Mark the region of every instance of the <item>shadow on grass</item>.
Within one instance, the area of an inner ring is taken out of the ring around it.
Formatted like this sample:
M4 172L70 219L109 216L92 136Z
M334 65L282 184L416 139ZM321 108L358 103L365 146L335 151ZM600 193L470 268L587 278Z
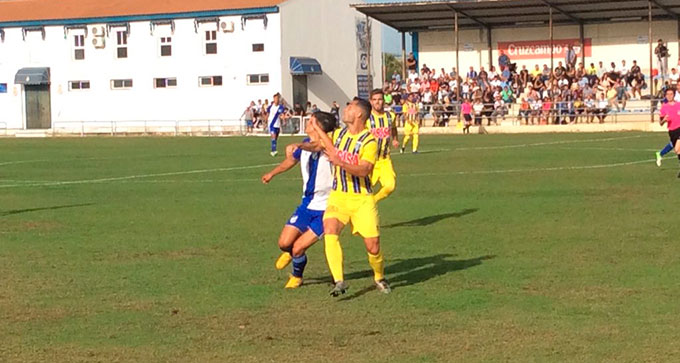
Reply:
M401 222L380 227L383 228L407 227L420 226L427 226L449 218L459 218L476 212L480 209L476 208L471 209L466 209L459 212L448 213L430 216L409 221Z
M46 207L23 209L4 211L0 211L0 217L4 217L6 216L26 213L33 212L49 210L55 210L68 208L72 208L95 205L93 203L85 203L81 204L77 204L65 205Z
M450 259L455 256L448 254L439 254L431 256L397 260L393 263L386 266L386 274L392 288L396 289L421 283L446 274L480 265L483 261L492 259L496 257L495 255L487 255L469 259ZM346 281L364 279L373 277L373 271L369 269L344 275ZM372 285L343 298L340 301L352 300L376 289ZM324 284L331 284L331 280L329 276L328 278L315 278L305 281L305 285Z

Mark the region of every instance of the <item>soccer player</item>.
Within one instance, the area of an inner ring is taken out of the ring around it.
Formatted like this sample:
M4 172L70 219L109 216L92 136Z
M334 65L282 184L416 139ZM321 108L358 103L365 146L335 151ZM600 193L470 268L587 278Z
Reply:
M281 95L277 92L273 97L273 101L271 105L266 109L268 116L268 121L269 129L271 137L271 150L270 154L272 157L277 155L277 143L280 132L280 121L284 114L285 110L284 106L280 103L280 99Z
M404 133L404 137L402 146L400 152L403 153L407 144L411 137L413 137L412 152L414 153L418 153L419 139L419 126L418 114L419 110L417 105L414 101L414 94L410 94L403 106L403 113L405 118Z
M348 287L344 281L343 262L343 254L338 235L348 223L352 224L353 233L363 237L368 256L369 263L374 273L374 279L377 289L383 293L388 293L392 290L384 276L384 261L380 245L378 225L378 214L371 186L371 174L377 159L378 147L376 140L365 126L371 112L371 104L366 100L355 98L345 109L342 115L346 127L334 132L331 138L319 131L320 140L324 151L334 167L334 180L326 211L324 215L325 251L328 264L335 284L330 294L335 297L345 293ZM318 125L312 121L312 126L318 129Z
M374 89L370 94L370 101L372 108L371 114L366 125L377 142L378 147L378 158L374 166L371 179L372 186L376 186L379 181L382 187L374 196L376 203L387 197L395 190L396 184L396 176L390 156L390 147L399 147L399 143L396 122L395 114L391 112L385 112L384 107L384 95L382 89Z
M323 216L331 189L333 179L331 165L327 157L321 152L302 151L301 144L290 144L286 149L286 159L271 171L262 177L262 183L267 184L277 175L289 170L300 162L303 181L303 191L302 202L297 208L284 227L280 235L278 243L279 247L283 252L277 260L275 265L277 269L283 270L292 260L293 264L292 273L284 288L297 288L302 285L303 274L307 261L306 250L318 240L323 234ZM337 120L332 114L324 112L315 112L309 120L315 120L324 133L331 132L337 127ZM309 137L303 140L303 143L313 144L318 142L318 134L307 124L306 131Z
M668 123L668 131L670 140L679 159L680 159L680 143L677 142L680 137L680 102L676 102L674 98L675 96L675 90L671 89L665 90L665 95L667 102L661 107L660 112L661 119L660 122L661 125ZM678 178L680 178L680 174L678 174Z

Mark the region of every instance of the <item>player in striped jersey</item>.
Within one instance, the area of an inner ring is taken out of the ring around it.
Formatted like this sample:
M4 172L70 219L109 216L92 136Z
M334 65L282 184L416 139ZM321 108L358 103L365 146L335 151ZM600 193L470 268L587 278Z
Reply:
M268 117L268 125L271 137L271 149L270 156L276 156L278 152L277 149L277 142L279 137L280 131L280 120L284 117L285 111L285 107L281 104L280 100L281 96L278 92L273 97L273 101L270 105L266 110Z
M326 155L319 151L315 152L304 151L305 144L313 144L318 143L318 134L308 125L306 131L309 137L303 140L303 144L290 144L286 149L286 159L271 171L262 177L262 182L267 185L275 176L293 168L296 164L300 163L303 180L303 191L302 202L290 218L280 234L278 245L283 252L277 260L275 265L278 270L285 268L292 260L294 268L285 288L296 288L302 285L302 280L304 269L307 263L306 250L318 240L323 234L323 216L331 189L333 179L331 165ZM315 120L324 132L331 132L336 128L337 120L332 114L324 112L317 112L312 115L311 120Z
M346 224L351 223L353 232L363 237L368 255L369 264L373 270L376 287L383 293L390 293L390 287L384 275L384 262L380 244L377 209L371 185L371 175L377 159L377 142L365 126L371 112L371 106L368 101L356 98L345 109L342 115L346 127L333 133L332 139L320 130L317 123L312 122L312 127L317 128L322 147L334 167L334 179L326 211L324 215L325 251L328 263L334 282L334 287L330 294L335 297L345 293L347 289L344 279L342 248L339 241L339 235Z
M374 89L370 94L370 101L372 108L371 114L366 125L374 137L377 141L378 149L378 159L373 169L371 182L373 187L379 182L382 188L374 195L376 203L390 195L395 190L396 184L396 176L390 156L390 146L397 148L399 147L399 142L394 112L384 110L384 92L380 89Z

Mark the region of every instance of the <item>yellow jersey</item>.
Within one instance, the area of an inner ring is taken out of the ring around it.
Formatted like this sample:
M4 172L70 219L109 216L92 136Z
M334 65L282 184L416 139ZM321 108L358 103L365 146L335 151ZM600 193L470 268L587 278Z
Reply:
M341 160L352 165L358 165L360 160L367 161L372 164L376 164L378 151L376 139L371 134L367 128L356 134L351 134L347 128L342 129L334 131L332 139L338 155ZM334 178L332 188L332 193L336 193L372 196L373 192L371 185L371 175L364 177L359 177L352 175L339 166L334 166Z
M377 142L378 158L380 160L389 158L390 150L392 126L395 119L395 114L391 112L384 112L381 116L375 112L373 110L367 122L367 127Z
M410 123L417 123L418 106L414 103L410 101L408 101L403 104L402 111L405 117L405 120Z

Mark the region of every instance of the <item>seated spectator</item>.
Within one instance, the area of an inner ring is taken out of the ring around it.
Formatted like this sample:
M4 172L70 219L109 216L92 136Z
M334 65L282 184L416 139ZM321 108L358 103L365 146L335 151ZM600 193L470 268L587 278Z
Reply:
M672 86L673 85L677 84L679 79L680 79L680 75L675 67L671 69L671 73L669 76Z
M605 98L605 94L604 93L600 93L597 103L596 115L599 120L599 123L604 123L608 110L609 101Z
M543 101L541 111L541 124L551 124L552 118L553 105L550 97L546 96L543 99Z
M521 124L522 119L524 119L525 126L529 124L529 117L531 112L529 103L526 99L526 98L522 97L521 100L518 119L518 123Z

